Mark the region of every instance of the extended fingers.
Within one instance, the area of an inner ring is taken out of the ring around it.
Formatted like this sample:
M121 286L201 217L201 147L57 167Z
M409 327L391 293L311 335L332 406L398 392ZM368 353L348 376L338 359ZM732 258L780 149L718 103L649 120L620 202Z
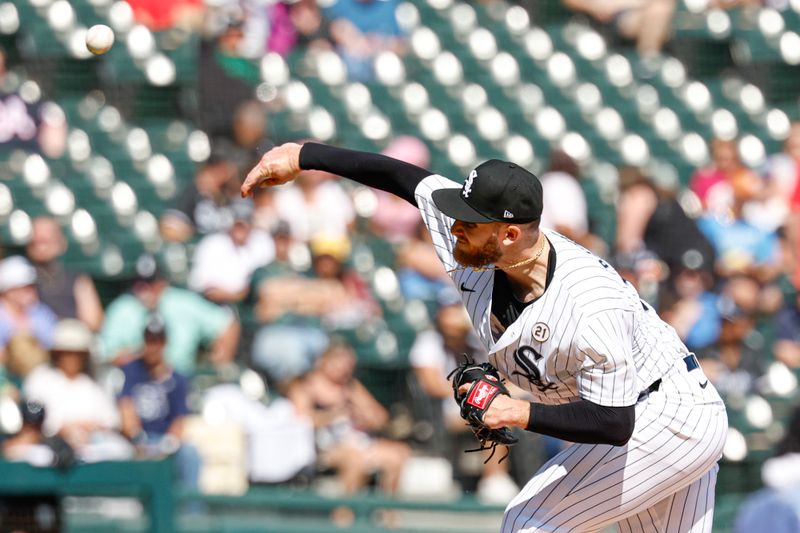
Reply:
M250 196L256 186L263 187L269 186L270 177L269 164L262 159L248 174L240 190L242 197Z
M299 157L300 145L293 143L289 143L273 148L264 155L256 166L250 171L241 187L241 195L245 197L250 195L257 186L262 188L281 184L292 180L300 172Z

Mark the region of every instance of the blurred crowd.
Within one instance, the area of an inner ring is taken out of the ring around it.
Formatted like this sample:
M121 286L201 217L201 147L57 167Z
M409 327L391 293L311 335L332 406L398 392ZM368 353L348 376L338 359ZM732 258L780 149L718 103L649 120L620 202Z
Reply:
M491 502L507 500L537 467L564 444L531 436L504 462L463 459L456 451L472 446L445 379L463 354L485 359L462 305L433 251L415 208L390 195L354 186L322 172L304 172L291 185L258 191L253 199L239 199L240 179L266 149L289 140L270 128L269 109L253 95L259 71L253 60L270 51L288 55L295 47L338 51L354 80L370 80L373 56L384 49L402 53L405 43L394 14L397 0L177 1L128 0L138 20L156 32L180 25L204 33L199 58L197 123L213 141L210 155L158 221L163 242L184 245L191 258L187 279L171 279L160 255L142 255L135 263L135 276L101 297L93 279L63 261L69 244L57 219L35 217L24 249L5 248L0 265L0 396L19 405L20 420L2 440L3 457L62 467L81 461L175 456L177 475L190 488L212 487L201 479L216 460L202 445L214 437L213 420L234 424L246 436L243 460L247 482L294 483L330 473L342 493L352 494L371 484L391 494L404 489L403 473L415 457L436 457L453 476ZM606 258L637 288L696 354L708 376L727 399L774 393L765 375L776 365L800 373L800 218L800 123L795 123L780 153L773 154L762 169L743 164L737 139L710 139L711 163L683 179L689 186L667 185L641 168L620 168L614 240L602 239L588 207L584 170L563 151L549 153L541 178L546 202L542 222ZM420 305L427 320L417 321L407 350L387 372L393 402L367 379L376 375L359 351L359 339L398 309ZM674 0L648 2L564 2L603 21L615 20L630 38L643 20L670 20ZM385 154L436 171L427 143L412 136L398 136L384 149ZM637 48L644 55L658 53L670 30L666 27L639 36ZM391 272L380 276L355 253L364 248ZM48 143L24 138L26 150L57 151L50 135ZM18 119L42 123L37 111ZM0 106L0 124L12 115Z

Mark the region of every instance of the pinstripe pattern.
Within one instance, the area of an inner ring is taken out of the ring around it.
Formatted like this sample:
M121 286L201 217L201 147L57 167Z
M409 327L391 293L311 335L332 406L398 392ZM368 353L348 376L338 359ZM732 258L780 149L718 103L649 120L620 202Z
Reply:
M490 354L490 361L512 382L531 393L536 402L562 405L582 398L604 406L636 406L636 422L632 439L624 446L574 444L541 468L507 507L502 529L503 533L545 531L597 531L619 521L622 531L710 532L717 464L727 432L725 408L712 385L700 388L705 379L700 368L689 373L681 360L688 352L676 334L607 263L558 233L542 229L557 257L554 274L543 295L529 305L497 339L491 332L491 311L494 271L455 270L451 276L462 296L476 331ZM449 231L453 221L437 210L430 197L435 189L460 187L457 183L435 174L423 180L416 190L417 202L438 254L448 270L458 266L452 255L456 240ZM639 393L661 378L661 389L636 404Z
M622 529L671 532L710 531L713 508L713 486L727 428L724 406L718 401L700 403L713 397L704 390L684 370L667 378L669 388L689 387L697 390L683 396L659 391L637 405L636 431L626 446L575 444L566 449L539 470L506 509L502 532L567 531L597 531L622 520ZM670 507L665 510L663 501L673 497Z
M618 522L620 533L707 533L712 530L713 512L715 496L715 483L718 467L714 467L697 480L685 488L665 498L653 506L641 512Z

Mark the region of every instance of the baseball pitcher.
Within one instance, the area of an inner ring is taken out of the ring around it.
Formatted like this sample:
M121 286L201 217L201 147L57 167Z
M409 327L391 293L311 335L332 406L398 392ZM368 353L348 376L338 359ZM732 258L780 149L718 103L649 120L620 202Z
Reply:
M542 208L542 187L535 175L512 163L491 159L472 170L462 186L450 179L384 156L310 143L304 145L286 144L268 151L242 184L242 195L250 195L255 187L285 184L306 168L327 171L397 195L418 207L439 255L461 295L476 332L488 350L491 365L465 365L453 374L455 396L464 417L482 441L514 444L509 426L549 435L574 443L543 466L505 509L502 532L595 532L618 522L621 532L711 532L717 465L727 433L727 417L723 402L679 337L608 263L556 232L538 227ZM532 393L533 403L510 397L500 377Z

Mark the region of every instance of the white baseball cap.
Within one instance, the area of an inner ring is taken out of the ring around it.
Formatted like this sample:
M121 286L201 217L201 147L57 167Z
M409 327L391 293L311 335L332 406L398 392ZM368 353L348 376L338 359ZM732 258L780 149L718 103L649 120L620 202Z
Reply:
M37 279L36 271L32 265L22 256L13 256L0 261L0 292L4 292L11 289L31 285L35 283Z
M64 319L59 321L55 328L53 344L51 350L55 351L74 352L89 352L91 348L93 337L91 331L82 321L75 319Z

